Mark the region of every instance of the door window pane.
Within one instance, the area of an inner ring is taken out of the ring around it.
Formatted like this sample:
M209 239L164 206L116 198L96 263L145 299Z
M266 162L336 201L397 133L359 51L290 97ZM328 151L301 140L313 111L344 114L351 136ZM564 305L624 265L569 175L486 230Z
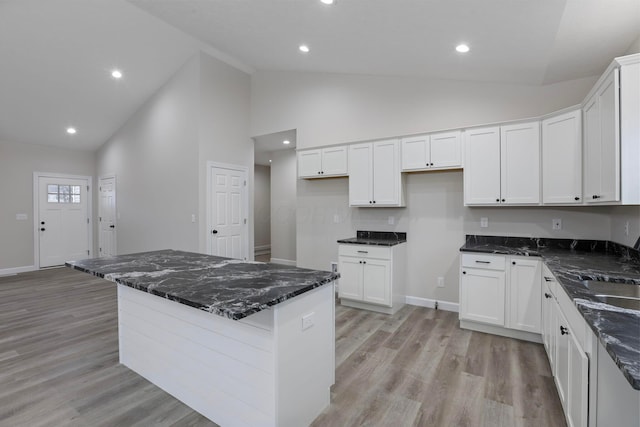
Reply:
M47 202L52 203L72 203L77 204L81 203L81 186L77 185L70 185L48 184L47 187Z

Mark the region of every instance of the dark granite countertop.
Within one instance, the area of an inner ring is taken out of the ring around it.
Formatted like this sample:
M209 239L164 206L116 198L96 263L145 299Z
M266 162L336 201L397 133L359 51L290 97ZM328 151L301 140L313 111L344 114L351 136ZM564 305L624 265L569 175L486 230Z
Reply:
M195 253L171 250L156 251L67 262L66 266L124 285L194 307L201 310L236 320L243 318L335 280L340 276L335 273L305 269L289 266L256 262L249 262Z
M342 239L337 241L338 243L345 244L373 245L382 246L392 246L406 242L406 232L390 232L368 231L357 231L357 236L352 238Z
M640 311L621 308L602 302L582 283L586 280L600 280L626 283L630 286L640 286L640 251L611 242L602 241L484 236L467 236L466 243L459 249L463 252L471 252L540 257L555 276L558 282L573 301L577 308L597 337L634 389L640 390Z

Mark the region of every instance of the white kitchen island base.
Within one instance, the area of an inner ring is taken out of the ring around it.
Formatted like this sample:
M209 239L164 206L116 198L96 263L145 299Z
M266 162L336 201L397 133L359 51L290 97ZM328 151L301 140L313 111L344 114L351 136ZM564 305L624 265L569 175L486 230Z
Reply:
M233 320L118 284L118 309L120 362L211 420L223 426L307 426L330 404L330 388L335 378L335 326L334 283L329 283L239 320Z

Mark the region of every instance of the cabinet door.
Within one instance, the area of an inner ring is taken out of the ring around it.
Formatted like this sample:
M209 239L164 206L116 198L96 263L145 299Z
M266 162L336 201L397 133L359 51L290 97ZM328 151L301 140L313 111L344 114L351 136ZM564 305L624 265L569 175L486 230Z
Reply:
M536 333L541 333L541 261L518 258L516 259L511 259L509 266L509 306L510 310L509 323L510 328Z
M568 362L569 370L567 407L564 409L567 415L569 427L587 427L588 423L588 392L589 362L588 357L578 343L571 330L569 330L569 334L566 339L568 344Z
M361 258L351 257L339 257L339 268L340 276L338 289L340 298L344 298L356 300L362 300L363 296L362 277L363 266Z
M540 200L540 153L539 122L533 122L501 127L501 136L500 140L501 146L501 203L510 204L538 204Z
M552 375L555 375L555 354L557 325L555 304L557 304L552 293L546 283L543 283L542 315L543 341L550 365Z
M585 103L584 112L584 200L588 203L615 201L620 200L620 178L619 97L619 70L614 69L592 97Z
M462 166L461 147L462 149L461 136L461 132L457 131L453 132L446 132L431 135L430 148L430 166L434 168L458 168Z
M554 309L556 312L557 325L558 329L556 331L556 363L555 378L556 386L560 400L566 415L567 411L567 406L569 383L569 352L568 327L568 323L562 312L559 310L559 306L555 305Z
M363 301L390 307L392 306L391 295L391 262L389 261L370 259L365 259L363 262Z
M460 293L460 319L469 320L501 326L504 326L505 300L505 273L501 271L497 271L463 268L461 276Z
M465 205L488 205L500 203L500 135L498 127L467 130L464 135L465 143L465 161L463 178L464 182L464 195Z
M601 177L599 197L597 201L603 202L620 200L620 145L619 126L620 122L619 105L619 70L615 69L611 75L602 86L598 93L600 108L600 118L601 140L600 152L601 166Z
M347 175L347 146L342 146L340 147L333 147L322 149L322 176L330 176Z
M582 204L582 132L581 109L550 118L542 121L542 195L544 204Z
M422 136L412 137L402 139L402 170L422 170L430 167L429 150L429 142L430 138L427 134Z
M376 206L384 205L397 206L401 204L400 185L401 175L399 157L399 140L387 140L373 143L373 201Z
M321 152L320 148L315 150L310 150L300 151L297 153L298 163L298 177L319 177L321 170Z
M349 146L348 164L349 166L349 202L350 206L371 206L373 199L373 144L369 143L363 144L356 144Z

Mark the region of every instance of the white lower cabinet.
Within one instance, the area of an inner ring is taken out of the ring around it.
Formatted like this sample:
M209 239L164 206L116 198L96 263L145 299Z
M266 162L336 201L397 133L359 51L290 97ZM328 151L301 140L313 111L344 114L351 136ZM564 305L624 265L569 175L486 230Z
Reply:
M359 308L363 308L390 314L395 312L404 305L404 301L406 296L404 291L406 254L405 243L389 247L364 245L354 245L340 244L339 249L338 270L341 276L339 280L338 295L342 304Z
M460 300L460 318L489 324L503 326L505 317L505 271L500 271L486 270L475 268L463 268L461 277Z
M534 337L541 332L541 303L540 288L541 262L535 259L511 256L470 254L463 254L461 258L460 293L460 311L459 316L461 320L474 322L506 328L503 334L526 339ZM509 334L506 330L519 331L536 334L528 337ZM468 323L462 327L470 327Z
M547 267L543 265L542 280L543 314L542 324L543 340L558 393L565 415L566 420L569 427L584 427L597 425L594 421L590 421L590 407L594 406L595 396L589 397L590 385L595 390L597 386L597 373L591 365L596 355L597 340L571 300L558 283Z

